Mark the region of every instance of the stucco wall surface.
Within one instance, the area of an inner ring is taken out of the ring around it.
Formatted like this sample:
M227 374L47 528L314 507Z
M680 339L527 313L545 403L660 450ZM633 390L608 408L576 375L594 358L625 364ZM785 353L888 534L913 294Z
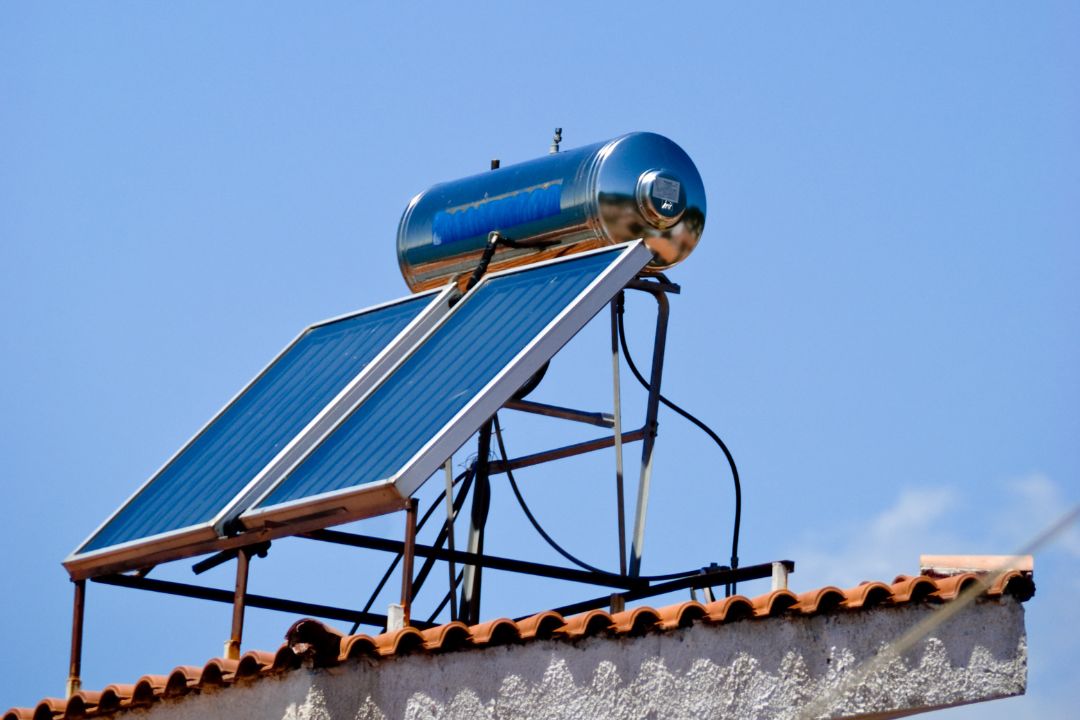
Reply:
M594 637L575 642L551 640L434 655L416 654L384 660L362 660L323 670L301 669L283 676L158 704L138 714L154 720L191 720L202 718L309 720L416 720L494 718L608 718L615 720L654 718L797 718L807 702L837 687L855 668L936 609L934 605L921 605L714 625L698 623L689 628L634 637ZM975 602L905 655L895 658L851 693L836 697L827 717L882 717L1021 694L1025 690L1027 653L1023 606L1008 596L999 600Z

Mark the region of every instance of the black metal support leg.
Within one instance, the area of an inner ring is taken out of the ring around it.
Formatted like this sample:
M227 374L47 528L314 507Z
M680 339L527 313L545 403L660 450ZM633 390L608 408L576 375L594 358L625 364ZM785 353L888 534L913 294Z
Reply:
M68 680L66 686L66 696L69 698L81 689L81 663L85 606L85 593L86 581L81 579L73 581L74 587L73 618L72 623L71 649Z
M237 553L236 557L237 565L235 590L233 598L232 626L229 640L225 644L224 654L226 659L239 660L242 640L251 552L246 548L242 548Z
M413 572L414 566L417 511L418 502L415 498L411 498L406 508L406 518L405 541L402 566L402 580L401 603L403 610L403 624L409 627L411 619L411 605L413 597Z
M669 313L669 305L665 292L656 290L650 292L656 300L658 307L656 328L649 385L650 387L644 428L645 434L643 441L641 467L632 543L629 574L633 578L640 574L646 519L656 437L658 433L658 415L664 355Z
M483 555L484 530L490 505L490 455L493 420L488 420L482 427L479 433L478 452L474 484L474 491L468 547L468 552ZM474 624L479 622L482 579L482 565L467 565L465 571L459 613L466 624Z

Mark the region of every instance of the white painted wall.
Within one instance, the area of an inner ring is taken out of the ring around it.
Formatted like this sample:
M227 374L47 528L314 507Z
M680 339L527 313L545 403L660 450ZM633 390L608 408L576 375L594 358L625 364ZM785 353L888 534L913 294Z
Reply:
M808 701L830 690L886 643L935 611L935 605L916 605L804 617L751 620L715 626L699 624L687 629L630 638L593 637L576 642L555 640L431 655L420 653L384 660L361 660L330 669L304 670L159 704L147 711L151 720L196 720L201 718L311 720L414 720L494 718L609 718L616 720L655 718L795 718ZM848 697L838 698L830 717L880 717L1021 694L1025 691L1027 654L1023 606L1008 596L971 605L903 658L897 658Z

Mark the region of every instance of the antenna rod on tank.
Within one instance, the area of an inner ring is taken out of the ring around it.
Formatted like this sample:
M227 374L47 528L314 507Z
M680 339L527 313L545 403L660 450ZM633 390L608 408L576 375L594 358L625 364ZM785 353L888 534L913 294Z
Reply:
M560 149L560 145L562 138L562 128L555 128L552 143L549 150L549 154L554 154L558 153Z

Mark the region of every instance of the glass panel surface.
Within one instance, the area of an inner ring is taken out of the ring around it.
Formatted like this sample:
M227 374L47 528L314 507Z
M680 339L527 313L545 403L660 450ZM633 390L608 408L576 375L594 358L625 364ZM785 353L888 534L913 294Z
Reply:
M274 457L432 301L432 295L424 295L310 328L208 425L129 502L77 552L81 554L210 522Z
M595 280L624 253L624 247L489 278L455 308L450 315L364 402L268 495L255 506L259 509L392 478L533 340Z

